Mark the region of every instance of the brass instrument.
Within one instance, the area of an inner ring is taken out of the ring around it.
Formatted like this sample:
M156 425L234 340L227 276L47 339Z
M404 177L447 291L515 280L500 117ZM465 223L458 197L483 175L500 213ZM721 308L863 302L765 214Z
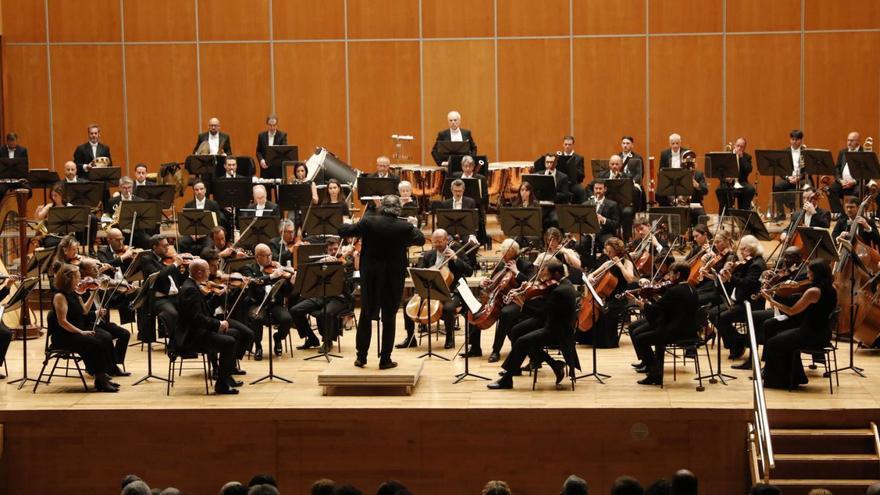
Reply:
M862 147L864 151L869 152L873 152L873 138L869 136L865 140Z
M175 193L177 197L183 197L190 182L189 173L187 169L180 163L173 162L162 165L156 179L157 184L164 185L175 185Z
M728 142L725 146L725 152L733 152L733 146L732 142Z

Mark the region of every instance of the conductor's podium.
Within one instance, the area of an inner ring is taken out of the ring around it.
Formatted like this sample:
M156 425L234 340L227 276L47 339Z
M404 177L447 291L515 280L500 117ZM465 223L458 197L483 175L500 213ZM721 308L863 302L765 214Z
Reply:
M335 359L330 362L325 370L318 374L318 383L323 389L323 395L393 395L403 393L410 395L418 382L424 366L424 359L405 359L398 361L398 367L386 370L379 370L377 361L373 361L364 368L355 367L352 359Z

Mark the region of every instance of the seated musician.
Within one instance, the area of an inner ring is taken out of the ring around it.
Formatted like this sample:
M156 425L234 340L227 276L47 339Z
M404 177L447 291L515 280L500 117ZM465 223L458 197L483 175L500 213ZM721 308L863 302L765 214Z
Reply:
M593 185L593 194L587 204L594 204L596 208L597 219L599 223L600 229L596 236L597 240L597 244L604 246L605 241L612 237L616 237L618 229L621 224L621 211L619 205L614 201L606 197L607 188L603 180L596 180Z
M696 316L697 298L695 291L688 283L690 267L683 263L675 263L670 268L667 279L673 284L665 289L657 302L648 304L644 299L636 298L633 294L627 293L628 297L643 309L648 323L648 328L632 337L633 346L638 357L644 365L643 371L647 373L647 377L637 383L644 385L662 385L664 357L666 352L666 345L683 340L697 337L698 324Z
M463 181L459 179L452 180L450 188L451 192L451 197L441 202L439 206L445 209L464 210L477 210L478 214L478 236L481 240L485 238L485 213L479 209L474 199L464 195L465 189L465 185Z
M765 386L773 388L793 388L808 382L799 359L799 349L804 348L820 349L830 344L832 329L829 321L829 317L837 305L837 292L833 285L833 278L830 267L826 262L817 259L810 262L808 269L808 275L811 285L793 305L784 304L774 299L766 292L762 294L769 304L789 316L802 315L799 325L767 339L763 354L765 365L763 372Z
M118 392L119 386L110 380L110 372L116 365L110 340L103 340L97 336L96 332L91 330L86 319L87 311L78 292L81 280L79 267L63 263L56 271L53 284L56 291L52 300L52 309L47 320L50 342L49 347L75 351L82 357L87 372L95 377L95 390L99 392ZM89 306L94 302L94 292L87 302Z
M119 193L110 198L108 202L108 210L111 214L117 227L123 230L123 232L130 231L132 225L120 225L118 222L120 218L120 208L123 201L140 201L143 199L133 194L134 181L126 176L119 178ZM160 233L158 226L146 229L142 228L135 229L134 236L133 245L139 248L148 249L150 236Z
M13 337L13 332L7 325L0 320L0 364L4 364L6 361L6 356ZM0 302L6 299L10 292L10 287L14 284L15 279L10 277L5 280L0 287ZM4 374L0 373L0 379L6 378Z
M854 131L847 134L846 147L838 151L836 165L837 163L837 173L834 182L829 186L828 197L832 212L838 216L841 216L843 212L842 201L846 196L860 196L861 192L858 182L852 175L848 164L846 160L846 152L858 152L863 150L859 133Z
M548 175L553 177L555 185L555 198L554 203L559 204L568 204L571 200L571 195L570 191L571 185L571 179L561 171L557 170L557 156L553 154L547 154L544 158L544 165L545 169L540 175Z
M109 376L130 376L129 372L124 372L117 366L124 363L127 349L130 338L130 332L121 326L109 321L109 310L110 306L105 300L114 290L112 286L108 284L107 288L102 288L91 290L87 297L85 293L80 296L83 300L83 307L87 308L86 315L86 323L88 327L95 331L98 338L105 341L109 341L109 346L104 347L112 349L113 354L111 358L114 365L108 369ZM97 280L99 275L97 263L92 259L85 259L79 264L81 279ZM119 288L117 292L125 289ZM94 304L89 303L90 298Z
M754 186L748 182L749 177L752 171L752 163L751 156L745 152L746 142L745 138L739 136L733 143L733 153L735 154L738 169L737 173L737 177L722 179L716 192L719 205L719 212L734 207L734 200L736 200L737 208L743 210L750 210L752 201L756 194Z
M217 226L212 229L209 237L208 238L208 244L200 251L203 252L207 249L212 249L217 251L218 255L221 259L237 258L246 256L246 253L240 248L235 247L226 240L226 232L222 227Z
M339 242L338 238L327 238L327 256L317 261L323 263L342 264L346 280L342 294L325 297L302 298L289 309L294 324L300 337L306 339L301 348L306 349L318 346L318 338L314 333L308 321L308 314L316 319L322 339L320 352L329 352L334 342L340 334L339 315L354 308L353 285L352 279L353 271L353 256L344 256L340 253Z
M791 175L779 178L774 184L772 189L774 193L783 193L796 191L800 186L804 177L802 155L804 132L798 129L790 131L790 146L787 150L791 153L793 165L793 170ZM785 206L792 210L794 209L794 199L785 197L784 193L779 195L774 195L774 202L776 206L776 214L774 219L778 221L784 219L785 213Z
M391 174L390 169L391 159L384 155L378 157L376 160L376 172L372 174L367 174L367 177L374 178L386 178L391 179L399 183L400 181L398 176ZM366 204L366 210L365 215L374 213L381 202L381 198L377 198Z
M279 223L279 236L270 240L269 245L272 252L272 260L281 261L281 255L292 250L298 242L297 231L293 221L289 219L282 219Z
M576 366L576 355L572 341L571 324L573 316L577 309L577 293L570 281L566 279L564 265L556 260L550 260L543 268L543 278L549 279L551 288L546 297L546 310L534 328L517 339L502 366L504 373L500 379L487 385L489 389L509 389L513 387L513 376L521 373L521 367L526 357L531 357L533 367L546 361L554 372L557 386L561 383L564 376L565 362L552 359L543 348L552 345L559 347L568 361Z
M633 238L627 246L629 257L635 265L638 273L651 278L658 268L659 264L665 259L667 263L671 263L671 256L666 256L669 248L667 240L661 234L661 225L658 221L653 229L646 219L642 218L634 222Z
M135 187L149 185L154 185L157 183L153 180L147 178L148 173L148 169L146 164L142 163L138 163L135 167L134 184Z
M451 273L453 280L449 287L453 296L451 300L443 303L442 318L445 329L445 349L455 348L454 322L457 314L463 306L463 301L460 295L454 289L460 279L471 276L474 270L474 261L473 254L463 253L456 254L456 250L451 246L450 237L444 229L436 229L431 236L432 249L422 253L416 265L417 268L432 268L439 269L441 265L447 267ZM409 318L405 318L406 339L402 342L407 346L411 347L415 346L415 322ZM467 324L465 331L469 331L471 325ZM472 357L478 356L472 353Z
M281 211L279 207L276 203L267 200L267 192L264 185L259 184L252 187L253 201L247 206L247 210L252 210L241 216L245 217L257 217L268 216L281 217ZM243 230L246 226L239 225L239 228Z
M475 165L473 157L469 156L463 156L461 162L462 171L454 173L451 177L458 179L477 179L480 185L480 193L481 199L476 201L479 212L479 229L477 237L482 244L488 244L491 249L490 240L485 231L485 224L486 212L489 205L488 183L485 175L474 173Z
M871 246L880 246L880 235L874 221L858 214L860 207L859 199L855 197L850 197L845 200L845 206L844 210L846 215L839 218L836 223L831 235L838 243L842 241L850 241L849 234L853 227L853 222L857 223L856 232L856 238L860 241Z
M274 352L277 357L282 355L282 343L289 333L292 322L291 315L284 303L284 298L291 290L290 277L290 269L272 260L272 250L266 244L260 243L254 249L255 261L241 269L242 275L251 278L248 291L243 302L250 317L249 325L255 334L254 346L254 360L261 360L263 356L262 342L263 332L263 327L268 324L277 325L278 331L273 335L274 343ZM283 282L284 286L277 293L273 300L267 301L263 311L259 314L252 314L262 303L270 288L282 278L287 278Z
M402 208L407 208L411 213L413 206L416 210L416 212L420 211L420 204L418 198L414 197L412 185L409 181L404 180L398 183L398 191ZM414 225L421 227L421 218L419 215L415 216L411 216L406 212L402 212L403 216L408 214L407 220Z
M208 281L199 284L203 294L208 304L210 315L219 318L224 318L230 323L227 333L235 338L236 342L235 362L232 375L246 375L245 371L240 368L238 362L243 359L246 353L252 346L254 339L254 334L252 330L238 319L233 319L231 312L240 313L236 304L241 289L234 286L230 283L231 276L220 271L220 264L221 258L216 250L211 248L206 248L201 254L201 258L208 265ZM219 379L216 363L213 359L215 380ZM237 281L244 282L244 277L237 277Z
M759 292L761 275L766 269L766 265L763 255L763 248L757 239L751 235L745 235L740 240L737 253L738 261L728 261L719 273L730 300L730 306L726 300L710 309L709 315L720 335L726 348L730 350L729 359L738 359L742 357L748 342L747 335L740 335L734 327L735 323L744 322L746 318L745 302L752 302L752 307L763 308L763 300L752 301L751 296Z
M689 215L691 227L695 225L699 222L700 217L707 215L703 206L703 198L708 192L708 187L704 172L695 169L696 154L693 150L687 150L683 155L683 160L684 168L693 171L694 175L692 180L693 192L689 198L681 198L682 206L690 206Z
M552 258L555 258L566 266L568 277L573 283L582 283L582 269L581 256L572 246L573 239L571 240L564 239L562 232L554 226L545 231L544 238L545 250L537 255L533 263L538 266Z
M447 166L448 157L440 153L439 146L439 142L447 141L452 142L468 142L470 146L470 150L469 154L473 156L477 154L477 146L473 139L471 131L460 127L461 119L460 113L456 111L450 111L447 116L449 128L439 132L436 138L431 153L434 160L438 166Z
M818 196L812 187L803 190L802 209L793 212L790 223L780 234L780 240L783 241L796 232L797 227L802 226L810 227L829 228L831 223L831 216L829 212L818 206Z
M162 324L159 329L161 335L169 334L178 321L178 312L177 297L180 285L186 277L186 273L182 272L183 260L177 255L169 256L169 243L166 237L160 233L150 237L150 251L144 253L140 258L139 265L133 269L143 272L145 278L154 273L159 272L152 287L153 296L151 305L145 304L138 311L138 340L145 342L155 342L155 333L153 317L156 317Z
M317 204L319 201L317 190L317 186L314 181L308 179L308 168L304 162L297 162L294 166L294 175L292 183L295 184L311 184L312 200L312 204Z
M46 204L38 206L35 212L35 217L44 228L47 227L49 212L54 206L63 207L70 205L64 199L64 182L57 182L50 187L49 192L49 200ZM47 229L45 232L40 232L36 235L42 235L40 242L43 247L52 247L57 245L60 240L59 236L48 234Z
M761 279L763 292L769 290L772 298L783 304L791 306L795 304L806 286L795 295L781 295L772 287L782 287L789 284L795 284L806 280L808 276L807 270L803 263L803 256L800 248L796 246L788 246L782 254L782 260L776 268L764 272ZM789 316L785 314L779 314L775 309L760 309L752 312L757 344L765 344L766 340L782 332L800 326L801 315ZM733 366L734 369L751 369L751 352L744 362ZM824 360L824 353L820 357ZM753 295L753 299L759 297Z
M627 301L613 297L624 292L628 284L635 283L639 278L632 261L627 257L623 241L613 236L604 243L604 255L598 259L599 266L588 275L588 281L594 288L608 277L614 277L618 281L610 295L606 297L598 319L590 332L578 332L578 343L585 344L590 344L598 348L615 348L619 346L619 338L618 325L623 315L627 305Z
M614 230L606 235L600 240L599 245L603 245L605 240L609 237L617 235L616 231L618 224L622 226L625 241L629 240L632 229L636 200L640 195L640 191L634 187L633 190L633 201L628 205L617 205L617 203L610 200L612 204L617 206L619 223L615 221ZM601 173L599 175L593 183L594 194L597 204L600 200L595 191L595 185L601 181L608 179L614 180L621 179L633 179L630 175L623 170L623 161L619 155L612 155L609 159L609 168ZM607 185L602 195L602 199L607 191Z
M235 381L232 375L235 368L236 339L229 333L230 325L229 321L215 318L199 285L208 282L208 263L200 259L191 261L189 268L190 275L181 284L179 296L180 306L188 309L182 312L179 324L174 326L171 336L171 342L178 352L193 351L210 353L215 352L219 354L219 363L218 378L215 384L215 394L237 394L238 390L233 387L241 382Z
M736 255L732 252L733 246L731 236L729 232L725 230L718 230L715 234L711 242L712 246L711 251L703 256L703 262L697 277L697 284L695 288L697 293L699 304L701 306L708 304L716 305L722 302L723 296L720 289L717 285L716 276L717 271L723 267L729 259ZM698 236L695 229L695 238Z
M137 252L134 248L126 247L124 234L117 228L111 228L107 233L107 238L108 244L99 248L96 254L98 261L103 264L112 267L118 271L117 273L124 274L128 269ZM110 300L107 305L108 307L119 310L120 320L123 324L135 321L135 313L130 308L131 297L124 293L118 292Z
M343 221L349 221L351 216L351 212L345 197L341 186L338 180L334 178L327 179L326 188L326 199L320 203L324 206L338 205L342 212Z
M192 186L194 195L194 199L184 204L184 209L193 209L204 210L214 212L216 219L218 225L226 225L226 219L223 208L214 200L207 197L207 191L205 182L200 179L194 182ZM194 236L182 236L179 240L179 245L182 252L187 252L196 255L202 251L209 243L208 236L201 236L199 239Z

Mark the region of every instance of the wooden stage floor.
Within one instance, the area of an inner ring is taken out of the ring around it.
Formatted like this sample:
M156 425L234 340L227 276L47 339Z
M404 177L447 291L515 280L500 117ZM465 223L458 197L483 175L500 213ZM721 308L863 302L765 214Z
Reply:
M693 364L678 365L678 380L672 381L672 360L666 359L665 388L635 384L644 375L637 375L628 364L636 359L629 338L623 335L620 349L598 349L599 371L612 376L603 385L590 378L578 382L575 390L555 390L552 372L545 368L541 371L536 391L531 391L531 376L516 377L514 390L492 391L487 389L484 381L471 378L453 385L454 376L464 370L463 357L448 362L435 358L427 359L419 382L410 396L401 394L370 396L361 395L323 396L316 376L329 365L322 359L304 361L316 351L294 351L293 359L287 354L274 362L276 374L293 380L293 385L277 381L252 385L247 384L268 372L268 359L259 362L247 359L240 363L248 375L241 377L246 383L238 396L205 396L201 371L187 370L179 377L170 397L166 397L164 383L153 380L137 386L130 386L147 371L147 353L138 346L130 347L126 361L131 377L116 379L122 388L118 394L84 393L78 379L55 379L50 386L41 385L36 394L31 393L32 384L20 390L14 385L0 386L0 411L75 409L192 409L210 408L259 409L383 408L440 408L463 409L502 408L589 408L750 409L753 400L749 372L732 370L724 349L721 358L725 373L738 377L724 384L703 382L707 390L697 393ZM880 409L880 351L856 350L856 364L865 369L865 379L849 371L840 372L840 384L830 396L827 382L818 371L809 371L810 382L804 389L795 392L767 390L767 401L770 409L834 410L839 409ZM491 329L482 333L484 356L470 360L471 371L494 380L500 368L498 363L488 364L487 357L495 331ZM8 353L8 382L22 375L22 342L14 341ZM43 338L28 341L29 376L36 377L42 361ZM392 358L401 363L412 363L427 349L427 342L423 339L421 347L395 350ZM342 340L342 358L347 366L354 360L354 329L346 331ZM159 345L153 354L154 374L161 376L167 375L168 359ZM590 347L577 346L585 373L592 364ZM837 358L841 367L848 361L848 346L842 346ZM442 349L442 336L433 350L452 359L454 351ZM398 341L403 333L402 312L398 319ZM376 368L378 360L373 353L367 366ZM459 347L463 341L463 334L459 330L455 338ZM704 373L709 369L703 356L701 365ZM510 348L507 342L502 352L502 359ZM713 365L717 353L712 349ZM295 337L294 346L301 342Z

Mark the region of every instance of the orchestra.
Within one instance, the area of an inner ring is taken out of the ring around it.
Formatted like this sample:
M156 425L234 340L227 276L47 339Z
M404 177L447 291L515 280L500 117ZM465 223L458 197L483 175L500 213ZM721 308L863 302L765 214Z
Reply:
M237 225L231 208L223 208L208 187L212 176L192 177L182 209L214 212L215 224L202 235L180 235L175 211L165 211L161 223L133 230L117 221L122 203L140 200L134 187L156 184L148 164L137 163L132 174L104 183L107 200L91 211L87 226L69 231L48 223L52 209L73 205L65 192L68 183L89 181L90 170L110 165L110 148L101 141L100 125L88 126L89 141L78 146L60 181L47 187L46 203L35 207L31 227L41 249L55 250L48 272L53 295L48 337L81 354L99 392L119 391L112 379L123 375L130 333L119 324L135 323L139 341L149 343L165 337L174 351L195 350L211 355L218 394L236 394L242 359L262 360L265 328L273 357L280 357L292 328L302 341L294 348L326 354L345 333L344 318L357 315L355 366L365 368L375 323L380 321L378 369L395 368L391 350L420 347L420 334L442 330L445 349L456 349L456 330L466 332L469 345L459 351L462 359L483 357L484 332L492 332L487 364L501 363L501 378L489 385L493 390L513 387L513 377L547 364L560 384L568 366L576 365L578 345L602 349L621 347L621 336L628 334L636 355L635 370L646 375L638 384L662 385L665 347L685 339L719 339L738 369L751 369L754 360L763 359L768 387L803 385L807 377L792 367L792 353L802 347L819 348L831 338L826 320L833 309L873 301L880 264L880 231L872 208L876 196L855 178L846 154L865 151L859 132L850 132L836 159L837 175L818 178L807 176L802 130L791 131L788 149L795 169L773 183L776 222L765 224L772 240L759 241L755 227L725 215L707 215L703 201L714 185L720 213L734 208L765 216L755 208L756 189L750 181L756 162L746 151L746 138L738 137L725 149L736 161L735 177L707 177L694 151L683 146L681 135L672 132L657 168L692 170L690 195L651 197L645 176L653 183L654 161L634 152L635 139L627 134L596 176L585 169L585 157L574 151L575 137L566 134L559 151L544 153L528 172L553 177L552 201L538 201L534 185L524 178L511 184L508 170L483 165L470 130L461 128L461 114L449 112L447 129L438 133L431 156L449 183L449 196L413 194L425 184L395 177L391 158L379 155L370 177L394 179L397 193L357 202L357 182L330 171L318 175L303 161L293 165L290 183L311 185L311 203L288 212L273 181L252 184L250 204L237 206L239 217L277 219L277 226L257 234L258 241L243 243L250 220ZM240 178L229 135L220 131L220 120L213 116L191 152L221 157L214 177ZM318 297L302 297L297 283L306 263L342 266L345 280L341 293ZM542 235L519 236L499 229L495 206L540 207ZM257 138L256 159L261 177L279 179L287 174L266 160L269 149L288 144L288 134L278 129L278 117L271 115ZM406 284L409 267L439 272L452 299L431 306ZM477 211L479 223L472 232L459 233L460 227L441 228L422 214L436 208ZM339 207L344 221L333 235L303 232L313 205ZM567 233L556 210L562 204L592 205L590 229ZM864 346L876 346L878 338L864 333L870 313L848 322ZM838 259L834 266L818 253L813 233L833 242ZM749 304L757 341L765 350L750 349L744 324ZM0 322L0 362L5 358L12 332ZM445 142L466 142L467 155L444 155ZM679 230L668 211L654 206L688 208ZM632 181L632 197L620 198L612 192L620 180ZM12 133L6 148L9 157L20 157L24 149ZM462 284L475 293L479 310L468 307ZM15 281L8 276L0 290L0 299L8 297ZM399 318L403 319L406 336L394 345ZM476 181L478 198L465 190L467 180ZM546 354L547 346L559 348L563 361ZM140 289L148 293L145 303L133 309Z

